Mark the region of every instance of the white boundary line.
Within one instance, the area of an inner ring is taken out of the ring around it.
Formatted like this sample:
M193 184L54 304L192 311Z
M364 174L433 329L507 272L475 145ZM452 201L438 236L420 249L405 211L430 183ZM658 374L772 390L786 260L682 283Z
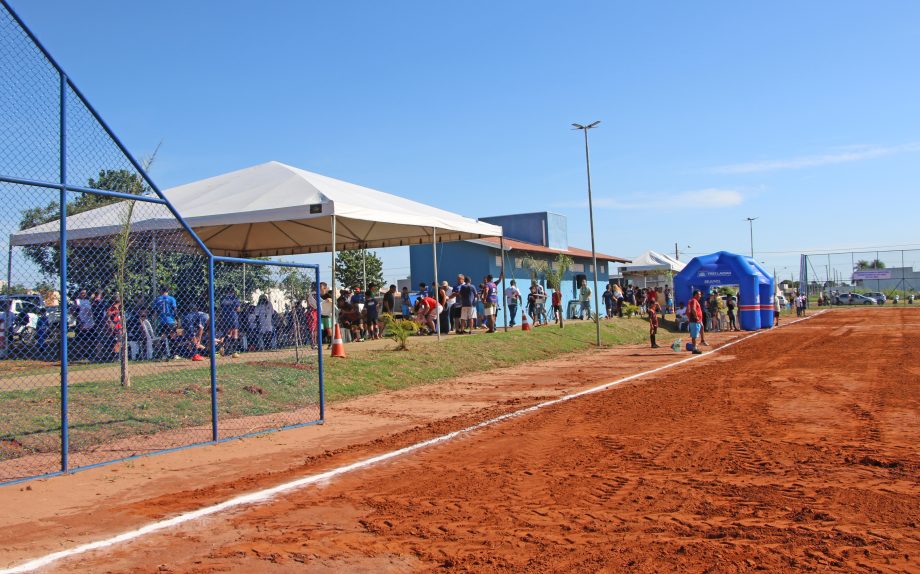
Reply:
M279 494L321 482L438 444L447 442L459 436L514 418L587 395L598 393L627 382L676 367L697 359L701 359L759 335L774 331L770 329L757 331L728 343L701 355L696 355L591 388L515 411L421 442L400 449L365 459L318 474L308 476L259 491L239 496L220 503L146 525L140 528L105 539L49 554L12 567L0 570L0 574L16 574L32 571L63 559L128 541L236 507L265 502ZM825 312L820 311L812 315L786 323L782 327L813 318Z

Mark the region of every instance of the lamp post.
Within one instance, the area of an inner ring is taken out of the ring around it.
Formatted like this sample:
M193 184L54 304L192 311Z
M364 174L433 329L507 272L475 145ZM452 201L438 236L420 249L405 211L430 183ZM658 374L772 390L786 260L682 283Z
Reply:
M750 232L750 244L751 258L754 258L753 237L753 222L760 217L749 217L745 219L749 222Z
M582 130L584 134L587 178L589 210L589 216L594 283L594 290L593 294L594 300L596 331L596 343L599 348L601 345L598 295L598 270L595 245L595 240L593 218L593 209L591 185L590 164L589 154L588 133L589 130L598 126L601 121L596 121L586 125L576 123L572 123L573 129Z

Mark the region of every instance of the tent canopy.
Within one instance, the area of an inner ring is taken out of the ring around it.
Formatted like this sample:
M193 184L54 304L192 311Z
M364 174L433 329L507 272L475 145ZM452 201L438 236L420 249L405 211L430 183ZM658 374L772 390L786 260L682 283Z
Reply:
M619 267L621 274L634 274L639 275L644 274L653 275L657 275L669 272L678 273L683 270L686 264L669 256L649 250L636 258L630 263Z
M332 222L335 217L335 250L399 246L431 243L435 227L438 241L452 241L500 236L503 228L400 197L273 161L165 190L164 195L215 255L235 257L260 257L332 251ZM90 241L112 236L123 226L127 212L127 201L67 217L68 239L75 241ZM166 210L145 206L134 210L131 223L132 232L150 232L179 229L179 224ZM56 243L58 236L58 222L54 221L11 235L11 244L17 246Z

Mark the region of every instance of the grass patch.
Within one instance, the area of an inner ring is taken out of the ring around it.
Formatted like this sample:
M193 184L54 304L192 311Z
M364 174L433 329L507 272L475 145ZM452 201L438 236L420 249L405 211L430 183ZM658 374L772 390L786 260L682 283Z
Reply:
M409 339L410 351L364 350L353 346L348 360L325 359L326 401L333 402L387 390L394 390L555 357L595 347L595 323L571 321L561 330L553 326L534 328L530 333L518 330L487 335L452 336L438 344ZM74 451L123 438L210 424L210 370L191 368L132 375L132 387L122 388L115 374L107 380L70 384L70 434ZM218 365L218 418L225 419L292 411L318 403L318 384L315 366L296 365L287 351L270 362L245 361ZM0 423L0 460L37 452L57 451L60 428L60 390L55 387L0 392L0 410L5 414ZM603 346L639 343L648 340L648 322L635 318L600 321ZM661 343L669 344L666 327L659 330Z

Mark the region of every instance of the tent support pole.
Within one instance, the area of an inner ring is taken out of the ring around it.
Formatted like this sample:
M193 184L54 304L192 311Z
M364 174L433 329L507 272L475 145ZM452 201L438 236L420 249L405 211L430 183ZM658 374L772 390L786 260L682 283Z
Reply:
M157 295L157 288L158 288L156 276L157 254L156 232L155 231L151 239L151 267L150 271L151 275L151 300L155 299Z
M365 299L366 301L367 293L367 286L366 263L366 245L362 247L362 272L363 280L362 287Z
M335 334L335 327L337 324L337 302L335 276L336 252L336 217L333 213L331 217L331 235L332 233L331 244L332 249L331 256L331 277L330 281L332 293L332 297L333 305L331 319L332 317L333 341Z
M434 271L434 292L436 300L440 304L438 276L437 244L437 228L433 227L432 244ZM440 318L440 313L438 313L436 319L435 324L438 342L441 340L441 334L440 327L441 323Z
M505 262L505 255L504 238L502 234L500 238L501 266L500 265L501 286L501 292L504 299L502 307L503 311L503 328L504 332L508 332L508 326L507 307L508 303L506 295Z
M6 290L8 294L12 294L11 271L12 273L12 252L13 250L12 241L11 239L8 248L8 254L7 277L7 288Z

